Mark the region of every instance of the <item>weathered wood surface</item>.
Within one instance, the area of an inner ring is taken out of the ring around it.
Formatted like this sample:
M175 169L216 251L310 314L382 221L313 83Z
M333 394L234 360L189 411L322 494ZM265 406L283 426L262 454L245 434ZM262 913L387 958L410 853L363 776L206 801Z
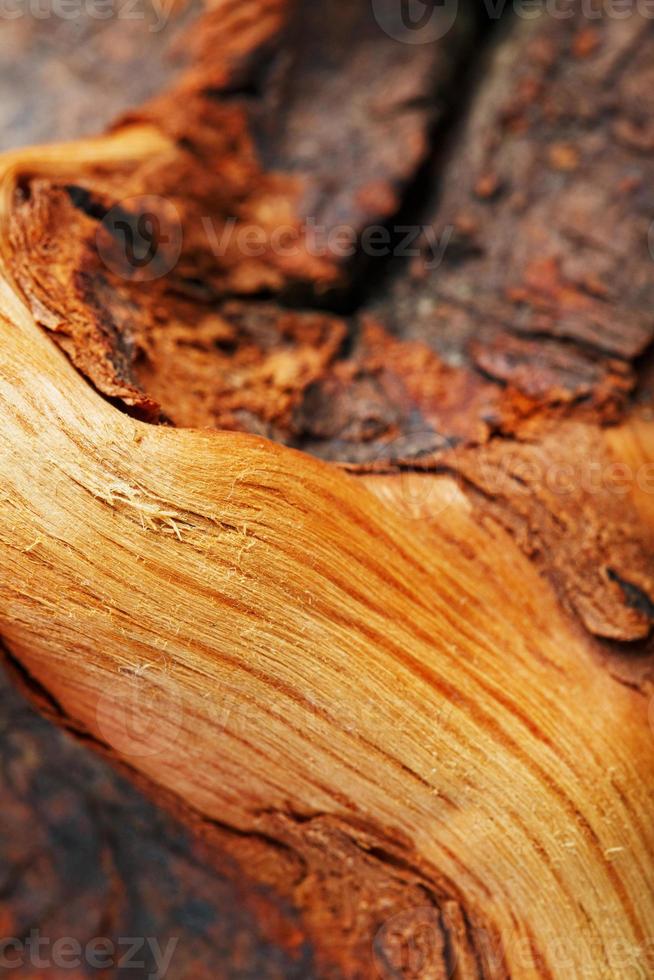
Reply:
M320 976L611 977L651 969L654 741L648 712L652 686L652 429L649 387L651 259L647 245L646 67L653 40L645 18L519 22L492 40L487 76L445 158L419 178L428 240L446 244L437 269L430 254L390 269L389 281L359 294L361 266L333 252L316 256L306 237L306 211L344 215L359 232L370 222L404 220L392 211L425 149L408 163L370 152L386 129L364 125L356 182L346 164L325 189L324 154L336 144L321 116L332 103L319 56L309 58L308 101L289 99L274 126L275 90L303 61L288 63L282 4L250 4L235 14L239 30L222 34L223 61L205 58L199 31L194 66L169 93L130 116L103 140L5 159L3 187L6 348L2 393L4 506L0 508L0 554L13 579L2 582L2 634L59 717L129 765L170 803L173 793L250 874L298 912ZM184 229L178 262L173 234L156 255L162 275L152 280L129 264L110 220L113 206L137 232L143 196L165 230ZM201 218L218 231L257 226L265 246L255 258L233 244L217 252ZM434 119L413 96L398 111L420 141ZM367 299L346 315L319 308L344 289ZM415 77L444 85L437 43ZM148 724L125 731L125 709L136 700ZM274 248L270 236L282 224L292 228L293 249ZM296 123L307 137L305 154L289 136ZM39 327L47 329L79 372L51 344ZM352 63L334 59L345 78Z
M39 954L47 957L57 939L70 938L84 947L100 936L114 944L114 951L100 959L105 977L135 975L135 967L128 970L129 936L146 941L130 960L144 963L139 976L155 972L158 965L146 940L156 941L162 951L175 942L167 978L194 980L240 977L307 980L316 975L310 947L295 916L264 895L243 885L243 871L228 857L228 847L213 840L209 850L184 826L155 806L105 760L43 718L3 674L0 689L0 939L28 938L31 928L51 944ZM156 91L183 59L164 61L161 48L171 48L186 18L173 18L162 35L148 30L153 15L142 23L133 20L58 22L54 33L51 20L8 21L2 26L0 146L6 148L92 132L133 103ZM33 979L37 968L26 954L11 968L11 976ZM99 972L89 961L74 971L68 968L60 976L95 977ZM56 977L54 964L46 975L41 967L38 976Z

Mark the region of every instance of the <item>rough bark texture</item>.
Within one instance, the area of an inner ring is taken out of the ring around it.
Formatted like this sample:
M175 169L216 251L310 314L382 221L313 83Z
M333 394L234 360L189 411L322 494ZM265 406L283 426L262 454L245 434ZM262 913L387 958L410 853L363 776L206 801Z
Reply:
M363 2L322 20L308 4L219 3L187 43L194 64L170 92L125 118L102 140L5 158L2 171L5 364L3 368L0 557L13 576L2 581L2 633L34 692L67 725L120 759L284 908L276 938L286 950L307 941L320 977L611 977L651 969L654 745L648 721L654 596L651 421L648 417L651 259L647 246L650 29L643 17L518 21L497 31L468 113L444 153L424 165L429 133L438 141L437 94L446 99L475 28L461 19L446 39L415 50L383 33ZM424 237L444 251L390 264L386 280L366 284L366 264L333 248L317 255L305 219L363 230L380 219L405 224L399 197L419 173L409 200L421 199ZM153 261L141 265L124 245L131 236L141 247L155 244ZM258 254L246 254L238 234L258 228ZM134 698L147 725L130 729ZM36 327L45 328L93 390Z

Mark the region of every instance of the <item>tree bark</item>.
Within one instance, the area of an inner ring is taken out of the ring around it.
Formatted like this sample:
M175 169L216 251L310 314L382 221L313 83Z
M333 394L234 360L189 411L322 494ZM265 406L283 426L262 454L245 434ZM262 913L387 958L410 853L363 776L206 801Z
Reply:
M95 140L15 152L0 159L3 362L1 372L0 626L16 671L49 713L115 758L288 909L315 950L320 977L613 977L650 969L654 921L650 632L654 611L652 476L654 472L649 373L651 262L647 244L650 37L646 18L592 20L575 4L573 18L518 21L495 32L466 117L430 164L426 148L445 131L434 93L451 102L477 30L471 17L419 52L384 31L363 2L321 20L308 7L254 1L209 12L189 44L196 59L175 87ZM308 219L333 232L344 215L358 242L378 222L403 235L400 197L421 202L422 253L379 272L333 246L317 250ZM124 245L140 237L155 252L144 265ZM257 228L257 255L243 246Z

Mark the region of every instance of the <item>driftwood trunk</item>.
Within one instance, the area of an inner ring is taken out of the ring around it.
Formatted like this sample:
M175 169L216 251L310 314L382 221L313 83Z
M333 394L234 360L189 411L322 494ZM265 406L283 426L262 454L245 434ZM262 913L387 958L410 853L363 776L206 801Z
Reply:
M648 977L654 969L654 735L650 718L654 456L650 412L653 269L648 240L652 212L651 29L645 15L617 18L571 3L571 17L514 18L492 29L464 4L448 30L421 45L398 36L393 4L252 2L214 4L183 37L185 68L173 86L95 139L6 153L0 160L2 362L0 370L0 628L14 674L48 715L106 754L225 858L270 940L292 960L309 950L319 977Z

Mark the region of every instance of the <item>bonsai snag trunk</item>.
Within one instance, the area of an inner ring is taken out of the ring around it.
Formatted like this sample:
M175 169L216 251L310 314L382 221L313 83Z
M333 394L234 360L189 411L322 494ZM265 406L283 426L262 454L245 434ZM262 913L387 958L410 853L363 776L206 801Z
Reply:
M651 666L646 651L654 611L651 548L651 426L632 395L648 391L644 354L651 339L649 267L640 215L649 172L638 115L650 43L644 20L602 21L591 35L583 17L523 23L491 43L485 84L452 142L438 198L425 159L434 86L445 97L475 33L470 21L414 57L355 4L325 34L305 10L253 2L232 34L224 8L219 57L197 59L176 87L96 140L16 152L2 160L1 564L2 632L15 667L45 710L119 761L288 908L295 909L324 976L607 977L647 966L652 924L652 733L647 720ZM344 208L356 233L392 215L420 163L426 228L450 235L440 266L429 251L390 272L367 297L357 284L364 268L308 239L308 216L333 230ZM366 129L350 105L339 127L325 125L346 83L354 91L370 79L371 49L403 93L385 119L383 81L366 96L378 112ZM144 231L155 226L153 265L132 262L124 243ZM324 168L356 135L360 156L335 179ZM258 227L262 252L246 255L239 234ZM281 913L277 939L290 948L299 939ZM410 154L390 152L395 126L405 132ZM285 83L294 95L272 114ZM210 39L215 12L195 37ZM258 92L243 80L258 65ZM272 235L284 225L288 239L282 249Z

